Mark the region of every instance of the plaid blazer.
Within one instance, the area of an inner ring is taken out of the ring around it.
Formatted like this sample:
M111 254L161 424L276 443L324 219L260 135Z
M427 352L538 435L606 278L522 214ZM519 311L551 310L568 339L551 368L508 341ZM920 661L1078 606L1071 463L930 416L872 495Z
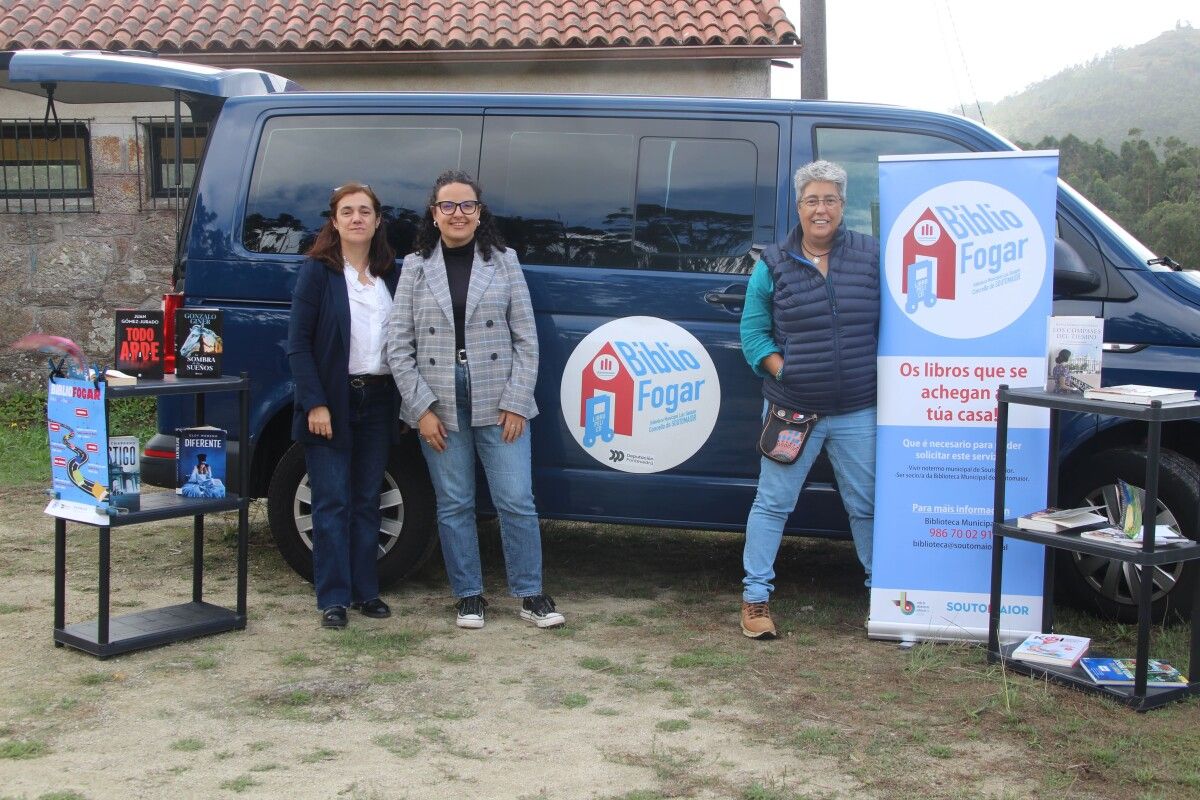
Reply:
M465 310L464 334L471 385L472 427L498 424L500 410L532 418L538 411L534 398L539 355L534 316L528 290L516 253L509 249L485 259L475 250ZM458 430L455 390L455 337L452 304L440 243L426 260L417 252L405 257L387 325L386 359L401 396L401 417L415 429L426 410L432 409L448 430Z

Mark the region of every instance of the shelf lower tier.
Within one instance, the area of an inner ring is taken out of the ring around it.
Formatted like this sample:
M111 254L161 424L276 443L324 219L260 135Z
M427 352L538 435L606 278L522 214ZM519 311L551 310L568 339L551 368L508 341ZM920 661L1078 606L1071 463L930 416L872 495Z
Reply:
M109 627L109 641L105 644L98 643L98 621L94 620L70 625L53 631L55 644L70 646L102 658L180 641L201 636L246 628L246 618L232 610L204 602L190 602L181 604L111 617Z
M1000 654L989 651L988 658L993 663L1002 662L1005 670L1035 678L1042 678L1089 693L1100 695L1129 706L1138 711L1146 711L1185 699L1194 694L1200 695L1200 683L1192 682L1188 687L1156 687L1148 686L1144 697L1134 694L1134 686L1097 685L1080 666L1068 669L1013 660L1009 656L1018 644L1003 646Z

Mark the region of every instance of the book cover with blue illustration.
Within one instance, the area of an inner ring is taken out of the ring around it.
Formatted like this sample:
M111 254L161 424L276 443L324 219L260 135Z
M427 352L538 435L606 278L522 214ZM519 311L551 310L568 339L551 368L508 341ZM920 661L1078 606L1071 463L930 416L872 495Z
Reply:
M225 430L211 426L180 428L176 430L176 493L191 498L222 498L226 496L226 458L227 434Z

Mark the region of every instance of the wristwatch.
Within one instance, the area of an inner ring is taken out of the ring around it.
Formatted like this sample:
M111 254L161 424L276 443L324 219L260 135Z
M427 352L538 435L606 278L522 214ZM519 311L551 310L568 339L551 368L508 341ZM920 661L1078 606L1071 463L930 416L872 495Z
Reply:
M773 376L776 381L781 381L783 376L784 368L784 364L781 362L780 366Z

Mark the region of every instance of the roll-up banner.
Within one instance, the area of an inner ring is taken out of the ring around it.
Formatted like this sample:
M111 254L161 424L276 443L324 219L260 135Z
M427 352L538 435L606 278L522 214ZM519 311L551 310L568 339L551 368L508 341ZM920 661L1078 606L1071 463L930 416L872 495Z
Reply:
M872 638L912 640L983 640L987 638L998 386L1043 386L1047 317L1051 314L1058 152L1043 151L880 157L881 317L878 356L878 427L873 573L868 634ZM1010 408L1005 518L1045 506L1048 445L1048 411L1013 404ZM1043 547L1006 538L1001 617L1001 639L1015 641L1041 628Z

